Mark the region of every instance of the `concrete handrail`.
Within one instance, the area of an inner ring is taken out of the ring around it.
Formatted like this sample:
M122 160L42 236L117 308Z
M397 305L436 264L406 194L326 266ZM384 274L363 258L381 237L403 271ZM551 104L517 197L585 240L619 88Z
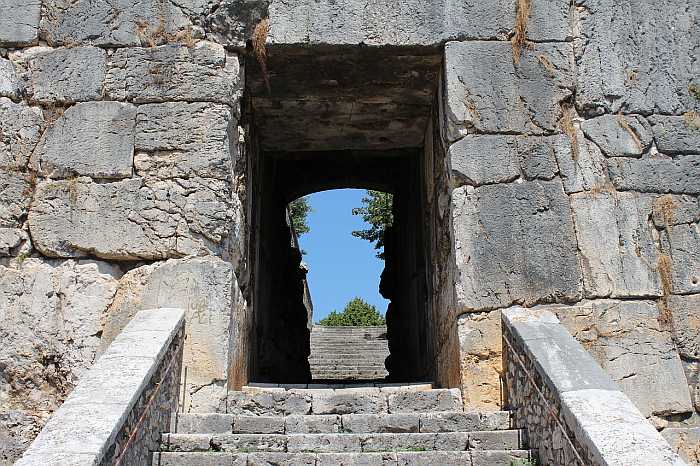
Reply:
M514 307L502 311L506 408L513 411L514 427L527 429L530 446L538 450L540 461L547 465L560 465L681 466L685 464L658 432L583 347L561 324L555 315L548 311Z
M169 430L171 416L177 409L185 323L184 310L164 308L139 312L129 323L92 367L82 378L66 400L52 416L34 441L15 466L44 465L150 465L150 452L157 449L161 433Z

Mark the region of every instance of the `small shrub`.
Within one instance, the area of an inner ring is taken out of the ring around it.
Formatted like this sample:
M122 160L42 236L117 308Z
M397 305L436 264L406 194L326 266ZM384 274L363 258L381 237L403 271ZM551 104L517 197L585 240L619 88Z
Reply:
M381 326L386 324L386 320L377 310L375 306L369 304L357 296L349 302L341 313L333 311L325 318L316 323L322 326Z
M517 65L520 60L523 48L528 47L527 36L527 28L532 6L532 0L516 0L516 16L514 30L514 35L511 41L514 61Z
M268 93L271 93L271 89L267 67L267 51L266 44L270 28L269 19L265 18L260 21L255 27L252 36L252 41L253 51L260 67Z

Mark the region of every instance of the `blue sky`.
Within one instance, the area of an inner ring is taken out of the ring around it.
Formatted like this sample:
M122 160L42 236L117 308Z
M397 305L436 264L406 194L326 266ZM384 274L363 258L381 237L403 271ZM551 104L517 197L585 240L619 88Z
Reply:
M365 190L353 189L342 189L314 193L307 198L313 210L308 217L310 232L301 236L300 241L301 248L307 252L303 259L311 269L307 277L312 297L314 312L314 321L318 321L334 310L341 311L349 300L357 296L374 305L381 314L385 314L388 301L382 298L378 291L379 279L384 266L384 262L376 258L376 251L368 241L353 237L350 231L368 228L360 216L352 216L351 209L360 206Z

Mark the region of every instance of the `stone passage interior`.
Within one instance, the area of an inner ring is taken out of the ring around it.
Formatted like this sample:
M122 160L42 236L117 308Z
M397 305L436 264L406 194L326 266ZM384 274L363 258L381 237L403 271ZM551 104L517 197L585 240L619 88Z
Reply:
M391 302L386 316L390 354L386 364L391 381L438 380L434 363L440 338L433 326L435 312L441 312L434 298L434 267L440 253L436 199L446 177L442 150L433 148L433 126L442 59L440 48L424 47L398 48L330 47L271 47L263 66L252 57L247 64L245 113L248 187L247 200L250 215L249 259L251 272L249 299L251 313L236 350L251 357L240 365L248 370L248 379L256 382L299 383L310 381L309 356L310 321L304 302L304 270L300 268L301 255L285 213L287 204L298 197L320 191L339 188L374 189L394 194L394 223L385 240L385 268L379 290Z

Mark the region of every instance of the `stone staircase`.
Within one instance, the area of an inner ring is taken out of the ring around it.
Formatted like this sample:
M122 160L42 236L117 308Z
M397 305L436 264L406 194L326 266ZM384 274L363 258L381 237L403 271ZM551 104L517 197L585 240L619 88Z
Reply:
M480 413L464 411L459 389L433 389L431 384L397 386L381 385L372 387L294 389L245 387L243 391L230 393L219 409L225 413L199 414L178 414L173 432L162 435L161 452L154 453L152 466L315 465L429 465L506 466L529 464L531 453L527 448L524 432L510 428L509 412Z
M387 330L385 326L367 327L336 327L314 326L310 336L311 352L309 360L312 376L315 381L352 380L375 380L385 378L388 374L385 368L384 361L389 354L388 343L386 335Z

